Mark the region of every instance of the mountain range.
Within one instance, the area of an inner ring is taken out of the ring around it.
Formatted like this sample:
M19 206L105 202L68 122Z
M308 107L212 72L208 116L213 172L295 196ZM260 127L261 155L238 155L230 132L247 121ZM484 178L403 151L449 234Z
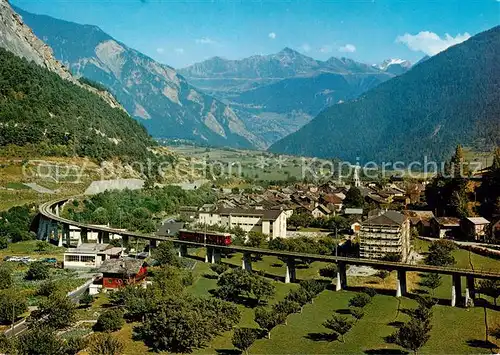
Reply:
M480 149L489 149L500 144L500 65L498 61L500 54L500 25L479 34L432 57L422 61L403 74L381 84L353 100L327 108L314 119L296 132L275 143L269 148L271 152L323 157L337 157L351 161L389 161L404 160L408 162L425 157L438 160L448 156L458 143Z
M383 74L383 71L378 68L346 58L331 58L326 61L316 60L287 47L275 54L265 55L257 55L238 60L230 60L219 57L215 57L179 70L180 74L184 75L192 84L208 92L213 92L225 93L230 97L237 93L253 89L277 82L287 78L306 77L314 76L326 72L340 74Z
M396 64L382 68L358 62L348 58L331 58L325 61L315 60L288 47L275 54L267 55L258 55L238 60L231 60L215 57L179 70L190 83L230 104L247 125L251 131L258 132L264 141L271 143L293 132L308 122L322 110L334 104L355 98L364 92L395 76L397 71L392 69ZM405 69L409 69L408 62L404 62Z
M121 104L130 115L142 123L155 138L182 139L210 145L244 148L264 148L302 127L321 111L329 106L350 100L405 71L411 66L407 61L388 62L383 66L374 66L357 62L351 59L333 57L325 61L316 60L289 48L272 55L258 55L239 60L228 60L218 57L178 70L158 62L108 35L96 26L72 23L47 16L34 14L15 8L27 25L53 50L55 57L77 77L87 78L104 86Z
M246 128L245 124L229 106L197 89L191 85L171 67L160 63L116 40L96 26L78 24L57 19L48 16L32 14L15 7L25 23L31 27L36 35L43 40L53 49L55 56L77 77L83 76L107 87L132 117L140 121L155 138L180 138L213 145L249 148L266 146L264 142Z

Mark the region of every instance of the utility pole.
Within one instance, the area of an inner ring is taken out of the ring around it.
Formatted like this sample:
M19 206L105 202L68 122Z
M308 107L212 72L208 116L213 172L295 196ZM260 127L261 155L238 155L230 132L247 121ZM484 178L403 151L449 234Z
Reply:
M335 251L336 261L338 265L338 227L336 223L335 226L335 240L336 242Z

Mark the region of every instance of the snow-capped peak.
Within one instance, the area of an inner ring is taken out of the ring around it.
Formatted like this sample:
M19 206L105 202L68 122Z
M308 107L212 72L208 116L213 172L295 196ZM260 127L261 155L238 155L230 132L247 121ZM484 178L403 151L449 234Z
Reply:
M396 58L393 58L385 60L382 63L378 64L374 64L374 66L384 71L388 69L390 66L394 65L398 65L404 68L409 68L413 64L407 60Z

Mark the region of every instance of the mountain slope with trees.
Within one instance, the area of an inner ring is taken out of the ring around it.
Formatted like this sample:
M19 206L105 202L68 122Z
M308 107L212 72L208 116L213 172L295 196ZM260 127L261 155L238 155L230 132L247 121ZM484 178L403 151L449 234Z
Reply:
M21 18L12 8L7 0L0 0L0 47L4 48L18 56L25 58L29 61L33 61L37 64L57 74L62 78L82 87L98 95L113 107L122 107L109 92L100 90L79 81L75 78L63 64L54 58L52 49L39 39L27 25L23 22Z
M273 152L322 157L337 157L353 161L359 157L361 161L389 161L422 159L425 155L430 159L442 159L450 154L458 143L482 149L490 149L500 143L500 65L497 59L500 55L500 27L496 26L419 64L409 71L380 85L354 100L328 108L303 128L272 145L269 150Z
M98 96L62 78L58 75L34 63L19 57L0 47L0 147L12 145L21 146L32 146L34 151L41 155L86 156L99 160L109 159L117 157L124 161L142 160L149 156L148 148L155 144L147 133L144 127L119 108L112 108Z
M65 64L77 76L83 76L106 86L131 115L145 125L149 132L159 138L181 138L214 145L222 145L247 148L264 146L262 141L247 129L244 123L230 107L194 88L171 67L161 64L116 40L95 26L78 24L57 19L48 16L32 14L15 8L27 24L32 27L35 34L53 48L55 56Z

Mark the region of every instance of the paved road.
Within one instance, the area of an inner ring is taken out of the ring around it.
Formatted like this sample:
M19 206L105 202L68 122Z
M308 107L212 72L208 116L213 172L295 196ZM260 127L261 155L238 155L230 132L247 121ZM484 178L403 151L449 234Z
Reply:
M29 326L29 322L27 322L25 318L15 324L13 328L10 328L3 333L8 337L15 337L20 335L27 330ZM92 279L88 280L85 284L76 289L75 291L68 293L69 298L75 303L78 303L81 296L88 290L88 286L89 282L93 281L93 277ZM29 310L32 312L36 307Z

